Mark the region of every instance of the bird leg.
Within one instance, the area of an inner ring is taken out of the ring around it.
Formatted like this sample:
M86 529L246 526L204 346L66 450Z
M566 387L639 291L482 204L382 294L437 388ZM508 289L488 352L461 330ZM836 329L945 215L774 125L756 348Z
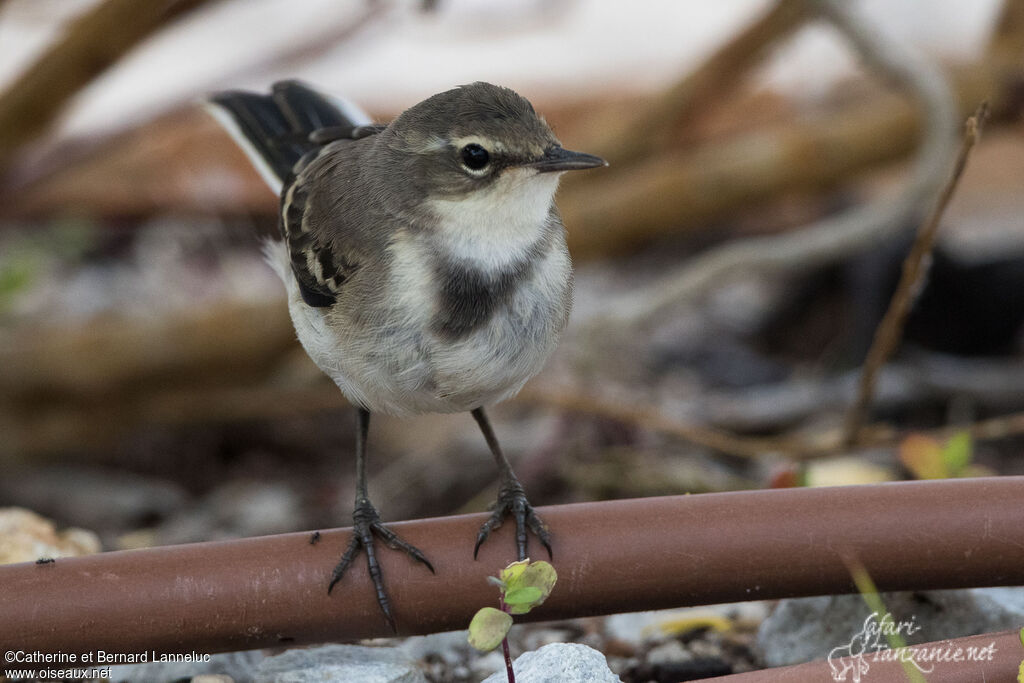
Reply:
M367 557L368 571L375 588L377 601L392 631L397 633L396 624L391 611L389 598L384 588L381 569L377 560L374 545L374 534L381 538L390 548L403 551L412 558L424 564L433 574L434 568L421 551L401 538L384 525L378 512L369 499L367 491L366 466L366 445L370 416L370 412L360 407L357 414L356 456L357 479L355 508L353 514L353 534L348 546L341 559L333 571L328 590L328 595L341 579L361 548L365 550Z
M480 547L494 529L500 527L505 517L511 515L516 525L517 560L527 559L528 530L533 532L547 550L549 558L552 558L551 535L547 526L535 512L526 497L523 487L516 477L508 460L502 451L487 417L482 408L476 408L472 412L496 461L499 472L499 485L498 496L491 516L480 528L474 550L474 560Z

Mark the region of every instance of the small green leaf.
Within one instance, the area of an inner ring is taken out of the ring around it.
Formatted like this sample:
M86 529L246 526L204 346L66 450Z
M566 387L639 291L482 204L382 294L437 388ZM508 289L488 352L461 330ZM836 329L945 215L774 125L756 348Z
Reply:
M475 614L469 626L468 641L475 649L486 652L494 649L500 644L507 634L513 623L512 616L493 607L483 607Z
M505 595L503 599L506 604L509 605L512 614L522 614L527 612L544 597L541 589L531 586L522 586L509 591Z
M520 580L522 585L534 586L541 590L545 598L549 595L557 580L557 574L552 565L544 561L538 561L530 565L524 572Z
M931 437L921 434L910 434L901 443L899 447L899 456L902 463L917 479L940 479L949 477L950 473L945 461L942 445Z
M1019 633L1019 636L1022 646L1024 646L1024 628L1022 628Z
M514 586L515 582L520 578L530 563L529 557L525 560L514 562L501 571L499 577L500 581L510 588Z
M509 605L511 614L524 614L544 602L552 590L557 580L557 574L552 566L547 562L540 561L524 565L520 563L511 564L507 570L502 572L502 578L508 577L506 581L507 588L504 598L505 603Z
M965 430L957 433L946 442L942 449L942 458L949 472L954 476L959 476L970 462L973 455L973 445L970 433Z

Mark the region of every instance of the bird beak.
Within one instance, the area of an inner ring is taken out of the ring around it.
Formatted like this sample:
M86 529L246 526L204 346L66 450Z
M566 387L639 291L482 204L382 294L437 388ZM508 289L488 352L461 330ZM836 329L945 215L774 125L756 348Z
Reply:
M590 154L567 150L559 146L548 148L542 158L525 164L526 167L536 169L539 173L552 172L558 172L593 168L609 165L604 159Z

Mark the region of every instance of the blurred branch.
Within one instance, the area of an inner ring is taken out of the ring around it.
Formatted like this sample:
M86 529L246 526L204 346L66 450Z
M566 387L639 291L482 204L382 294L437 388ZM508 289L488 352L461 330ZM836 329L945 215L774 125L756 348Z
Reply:
M303 386L279 386L273 383L231 382L200 376L193 372L179 378L181 382L168 387L167 382L155 381L145 386L130 387L95 397L91 400L69 400L68 395L44 404L22 400L5 407L0 401L0 433L5 434L0 450L0 464L39 455L96 450L105 451L125 436L139 430L176 425L196 426L257 420L279 420L296 416L343 410L347 404L335 385L326 380Z
M718 49L696 69L687 75L654 101L646 104L638 116L587 146L606 159L619 171L640 159L656 154L670 144L670 134L703 113L716 102L720 102L742 83L742 76L763 59L774 45L787 37L813 15L806 0L779 0L767 12Z
M77 326L30 327L14 330L0 337L0 398L31 398L52 395L86 398L123 391L126 385L143 385L163 379L245 369L245 375L251 378L253 368L258 368L295 344L294 332L283 302L277 300L263 304L217 306L188 316L170 316L153 319L101 318Z
M954 128L956 108L945 79L935 67L864 22L855 9L842 0L818 0L818 8L849 40L872 67L914 95L924 116L924 132L911 179L899 197L828 218L799 231L769 238L749 239L717 248L697 258L680 271L664 278L632 296L627 304L619 306L616 324L635 325L670 306L693 301L721 283L724 278L738 274L805 269L831 262L863 249L912 219L942 182L953 147L950 133Z
M874 403L886 413L902 412L914 406L929 405L947 405L951 400L966 399L986 413L1020 410L1024 404L1020 388L1024 383L1024 362L1015 357L982 359L923 352L918 350L897 361L885 365L879 372ZM676 410L703 424L709 424L718 429L742 432L780 432L814 419L842 413L854 401L859 372L851 372L820 378L797 377L781 382L750 387L741 391L709 392L676 406Z
M544 389L529 384L520 394L519 399L555 408L569 412L599 416L652 431L673 436L715 451L746 458L753 458L783 449L788 450L780 440L740 437L703 425L693 424L667 415L656 406L647 404L615 402L580 392Z
M742 133L689 149L671 148L619 175L614 167L560 191L558 202L569 228L570 250L578 261L617 255L659 236L707 226L753 204L769 202L787 192L816 192L851 179L866 169L901 158L913 149L920 135L920 115L899 96L888 94L848 105L835 114L812 122L790 122L757 132ZM26 218L51 216L69 208L103 216L140 216L162 211L272 215L278 204L237 146L206 114L191 108L168 115L97 146L85 159L66 146L55 152L55 171L11 191L0 203L0 216ZM1007 99L1000 94L995 71L986 65L958 69L953 75L962 111L971 112L979 100L994 92L993 107L996 114Z
M0 169L4 168L20 146L44 132L70 99L83 87L104 71L145 38L175 18L207 2L207 0L105 0L72 22L61 39L48 50L0 96Z
M967 120L962 144L952 172L931 213L921 226L909 253L904 262L900 280L887 310L875 333L873 341L864 364L856 398L846 416L841 442L847 446L852 445L866 416L874 390L875 380L878 372L895 350L902 338L905 319L916 295L922 288L922 281L927 272L929 258L934 247L940 220L953 194L966 166L970 153L977 141L988 115L988 104L983 102L974 115Z
M694 149L670 148L619 173L615 166L575 184L566 183L557 200L569 230L570 249L577 260L609 257L638 248L663 235L705 228L736 213L741 208L766 203L787 193L816 192L847 182L863 171L901 159L921 143L923 112L895 94L886 94L846 106L838 112L811 122L796 122L708 142ZM958 111L966 117L982 99L989 99L996 117L1009 113L1024 80L1024 62L1005 67L987 63L953 69L948 73L955 90ZM759 247L739 257L748 259Z
M841 454L848 451L838 430L806 434L798 433L772 437L739 436L720 429L688 421L668 414L658 406L637 401L628 402L563 390L542 389L528 386L521 394L521 400L570 412L600 417L683 440L719 453L745 458L758 458L776 455L801 460ZM1024 412L1016 412L963 425L946 426L928 430L913 430L914 433L929 435L941 440L961 431L967 431L978 441L1003 439L1024 434ZM862 427L857 448L895 448L908 432L879 423ZM809 397L830 391L829 385L825 383L818 392L810 392ZM807 411L815 411L821 404L807 403ZM789 385L777 388L781 391L794 391ZM920 392L915 392L911 398L920 398ZM1013 375L1019 380L1019 372Z
M283 418L341 409L345 402L337 388L323 377L298 346L284 307L276 301L260 305L235 305L176 319L149 321L113 319L99 320L78 328L31 328L0 338L0 456L8 458L86 449L103 449L134 429L156 425L189 424L193 425ZM853 372L837 377L799 379L727 393L709 392L666 408L643 398L615 399L569 388L530 383L519 396L521 401L575 413L597 415L695 443L713 451L748 458L774 453L797 459L841 452L839 429L828 428L774 437L742 437L728 432L782 432L797 428L810 417L839 413L852 402L857 378ZM1018 359L965 359L937 354L917 354L881 368L876 403L888 411L924 402L945 403L953 396L965 396L988 411L1019 411L1024 367ZM1017 414L981 422L971 427L979 440L1024 433L1024 416ZM891 446L901 435L883 425L862 428L858 446Z
M988 48L988 59L1007 66L1011 68L1018 66L1024 61L1024 0L1004 0L1001 16L997 23Z
M19 218L45 218L68 210L87 215L137 218L162 212L276 215L278 200L254 170L244 153L212 118L198 107L193 106L160 117L142 126L101 141L69 141L60 145L30 169L18 166L19 177L0 187L0 216Z
M287 46L276 53L267 51L259 55L253 62L246 64L234 72L219 77L218 82L230 88L240 82L264 75L269 71L280 73L288 73L299 70L303 63L320 56L329 50L336 49L392 9L395 5L385 2L371 1L365 3L357 10L343 15L343 22L329 21L330 17L325 17L315 32L305 36L301 42Z
M271 213L278 204L232 139L205 113L190 104L130 130L95 138L66 140L29 164L23 164L5 178L0 205L6 215L34 216L73 206L74 210L109 216L137 216L167 210ZM319 54L339 46L395 8L393 3L370 2L357 6L339 6L338 12L329 13L303 41L255 55L253 60L198 90L226 88L269 70L286 73ZM253 183L224 181L237 173L236 168L252 174Z

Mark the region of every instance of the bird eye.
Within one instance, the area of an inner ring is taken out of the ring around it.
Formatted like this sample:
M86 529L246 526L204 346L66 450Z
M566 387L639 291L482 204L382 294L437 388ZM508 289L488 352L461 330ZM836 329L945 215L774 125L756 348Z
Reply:
M487 150L481 145L474 143L470 143L462 148L461 155L463 165L470 170L477 171L481 170L487 166L490 160L490 156Z

